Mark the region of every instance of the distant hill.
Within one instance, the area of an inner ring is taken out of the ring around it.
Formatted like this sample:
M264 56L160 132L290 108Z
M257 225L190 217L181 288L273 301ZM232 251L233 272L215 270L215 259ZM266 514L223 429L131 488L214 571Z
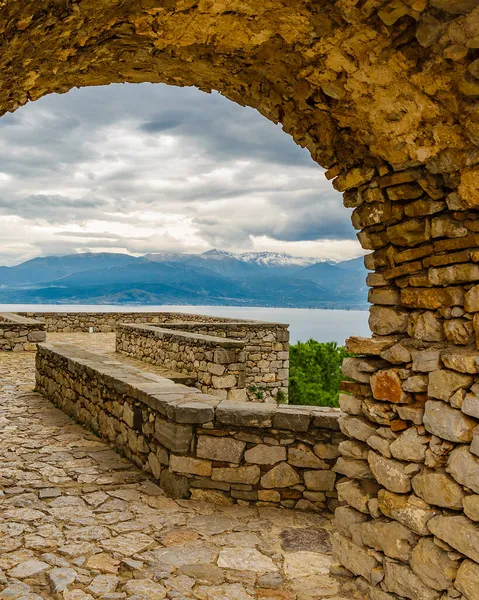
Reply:
M37 258L13 267L0 267L0 303L137 304L183 304L347 308L366 308L366 273L362 258L338 263L317 262L313 259L292 257L281 253L254 253L236 254L215 250L198 255L173 253L150 254L140 257L114 253L89 253Z

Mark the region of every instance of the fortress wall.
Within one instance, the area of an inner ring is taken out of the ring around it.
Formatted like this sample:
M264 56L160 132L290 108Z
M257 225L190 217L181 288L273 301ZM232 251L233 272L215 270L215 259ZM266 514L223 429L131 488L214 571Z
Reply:
M289 333L287 325L274 323L260 322L243 322L235 320L231 322L211 323L204 322L192 323L165 323L164 328L224 338L240 340L244 341L244 351L246 355L246 366L245 375L248 400L254 402L268 402L287 401L289 377Z
M0 313L0 351L35 351L37 347L37 343L45 341L46 337L45 326L43 323L11 313Z
M116 351L141 360L192 376L196 381L196 387L206 394L210 394L222 399L243 402L247 400L245 382L246 355L244 351L244 342L194 333L175 331L149 325L118 324L116 332Z
M410 599L415 600L447 600L454 598L473 600L478 597L479 565L479 221L472 189L461 186L457 192L455 177L439 173L441 164L432 168L415 167L391 172L386 169L354 169L334 180L336 188L344 192L345 205L354 208L352 220L364 248L373 251L365 257L368 274L371 338L350 338L345 348L355 356L344 360L343 372L352 379L342 383L340 428L349 441L341 445L336 471L345 477L337 486L341 506L336 511L335 552L340 562L356 580L357 588L372 600Z
M109 359L66 344L58 343L40 345L37 355L36 390L78 421L110 442L113 447L151 475L170 496L225 504L232 503L266 505L320 512L336 505L335 474L333 468L342 436L338 426L339 410L316 407L298 407L225 401L152 374L144 374L141 370L114 363Z

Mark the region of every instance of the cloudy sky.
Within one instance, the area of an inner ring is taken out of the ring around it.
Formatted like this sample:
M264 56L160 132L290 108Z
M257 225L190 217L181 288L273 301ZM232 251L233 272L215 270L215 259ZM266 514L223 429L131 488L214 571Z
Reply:
M252 109L239 107L217 94L207 95L195 89L143 84L76 89L65 95L51 95L0 118L0 264L13 265L35 256L86 251L112 251L139 254L164 251L201 252L214 248L238 252L255 251L278 251L324 259L348 259L362 254L350 222L350 212L342 207L341 198L307 152L295 145L289 136Z

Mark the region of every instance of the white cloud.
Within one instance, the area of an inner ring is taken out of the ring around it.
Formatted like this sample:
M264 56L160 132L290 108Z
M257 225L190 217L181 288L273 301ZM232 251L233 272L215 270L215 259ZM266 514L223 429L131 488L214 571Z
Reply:
M362 254L349 221L349 212L342 207L341 199L305 150L298 147L282 130L251 109L237 106L217 94L208 95L192 88L182 89L159 85L142 84L72 90L69 94L48 96L0 119L0 224L5 232L0 243L0 263L11 264L40 254L73 252L89 249L139 253L161 251L201 252L215 247L237 251L264 249L328 259L346 259Z

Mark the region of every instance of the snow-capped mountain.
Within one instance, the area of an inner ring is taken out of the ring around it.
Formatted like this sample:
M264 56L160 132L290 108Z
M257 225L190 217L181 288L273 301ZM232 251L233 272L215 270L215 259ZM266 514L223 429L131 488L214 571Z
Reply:
M199 304L341 308L366 306L366 271L361 258L338 263L318 262L312 258L293 257L283 253L265 252L251 252L239 254L218 250L213 250L200 254L160 253L139 257L113 253L88 253L63 256L43 257L12 267L0 267L0 303L74 303Z
M238 259L248 263L254 263L259 265L275 267L282 267L294 265L294 266L303 267L309 266L318 262L318 260L314 258L302 257L295 257L285 253L267 252L248 252L246 253L233 255Z
M198 255L169 253L147 254L144 258L151 261L160 262L164 262L173 260L178 261L189 261L193 259L209 261L229 261L233 260L255 265L266 267L286 267L290 266L299 267L306 267L318 262L316 258L302 257L295 257L285 253L267 252L257 252L235 253L221 250L213 249Z

